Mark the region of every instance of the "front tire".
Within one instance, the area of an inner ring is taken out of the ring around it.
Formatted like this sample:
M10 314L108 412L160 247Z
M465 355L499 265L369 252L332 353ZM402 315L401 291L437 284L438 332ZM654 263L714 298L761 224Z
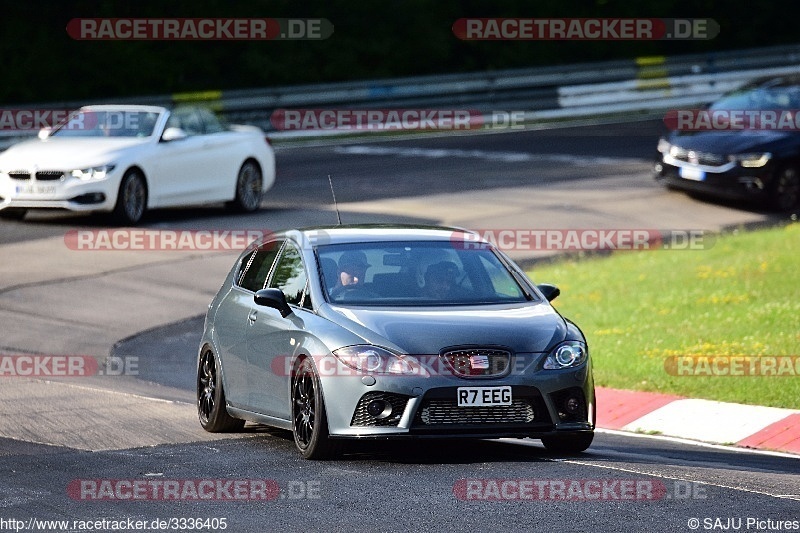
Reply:
M786 211L791 210L800 206L800 175L795 167L783 167L775 176L770 192L770 203L773 208L780 211Z
M222 382L218 371L217 360L212 350L206 348L199 359L197 374L197 402L198 414L201 425L206 431L214 433L223 432L229 432L241 430L245 422L230 416L227 411L225 395Z
M299 365L293 375L292 382L291 402L292 406L292 425L295 444L305 459L327 459L337 456L341 451L340 443L330 440L327 419L324 401L316 372L310 359L306 358Z
M593 440L594 432L583 432L579 433L560 435L549 437L543 437L541 440L547 450L554 453L576 454L582 452L589 448Z
M136 169L132 169L125 174L121 182L116 204L113 213L113 217L116 222L121 225L136 225L142 218L147 208L148 193L144 175Z
M260 206L262 195L263 179L260 167L254 160L247 160L241 167L237 176L235 199L228 205L234 210L238 212L248 213L256 211Z

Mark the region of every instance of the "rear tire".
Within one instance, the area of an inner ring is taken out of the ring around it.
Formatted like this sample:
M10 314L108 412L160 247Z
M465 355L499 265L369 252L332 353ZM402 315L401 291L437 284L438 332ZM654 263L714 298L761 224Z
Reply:
M0 210L0 218L11 220L22 220L25 216L27 212L27 209L21 208L8 208Z
M333 458L339 455L343 449L341 443L329 438L328 422L322 393L314 366L310 359L306 358L299 365L293 374L291 395L293 436L296 446L305 459L320 460Z
M589 448L593 440L594 432L582 432L571 434L559 435L551 437L543 437L541 440L547 450L554 453L560 453L573 454L580 453Z
M124 176L121 182L113 215L115 222L120 225L136 225L142 218L147 208L148 193L144 175L139 171L135 169L131 169Z
M239 431L243 428L245 421L230 416L227 411L225 395L217 361L213 351L207 348L200 357L197 372L197 402L198 414L201 425L206 431L214 433Z

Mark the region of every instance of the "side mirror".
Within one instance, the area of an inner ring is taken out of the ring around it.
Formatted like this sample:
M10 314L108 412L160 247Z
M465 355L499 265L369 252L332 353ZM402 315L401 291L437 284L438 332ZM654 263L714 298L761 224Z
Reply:
M51 132L51 128L50 127L47 127L40 129L38 133L38 137L40 140L44 140L49 137Z
M170 127L165 130L161 137L161 142L169 142L184 139L188 137L186 132L180 128L174 127Z
M278 310L284 318L293 312L286 301L284 293L280 289L274 288L269 288L257 291L254 296L254 301L257 305L272 308Z
M552 301L560 295L560 290L557 286L550 284L538 284L537 287L539 291L543 294L548 301Z

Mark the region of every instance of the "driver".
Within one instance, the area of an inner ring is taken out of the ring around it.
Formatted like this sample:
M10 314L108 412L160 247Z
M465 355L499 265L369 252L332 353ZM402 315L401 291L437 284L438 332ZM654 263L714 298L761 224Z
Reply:
M338 262L338 275L336 287L331 292L331 296L340 293L344 287L353 287L363 283L366 270L371 266L367 260L366 255L360 251L350 251L342 254Z
M459 293L457 281L459 270L456 264L450 261L442 261L428 267L425 276L425 288L429 297L440 300L457 297Z

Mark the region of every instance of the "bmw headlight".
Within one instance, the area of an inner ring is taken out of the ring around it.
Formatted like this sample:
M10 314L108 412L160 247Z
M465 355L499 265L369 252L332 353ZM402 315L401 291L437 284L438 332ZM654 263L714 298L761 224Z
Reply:
M585 362L588 356L588 350L585 343L578 341L565 341L556 346L548 355L544 363L544 369L559 369L573 367L577 366Z
M349 367L364 373L393 374L421 374L421 367L418 361L412 356L395 354L383 348L369 345L354 345L334 350L333 354L342 362Z
M98 180L106 178L107 174L114 170L115 166L114 164L109 164L89 168L72 170L71 174L72 176L82 180L87 180L96 179Z
M768 152L762 153L754 153L738 154L729 156L729 160L737 163L741 166L747 168L758 168L766 165L772 157L772 154Z
M657 149L659 153L665 154L669 153L670 150L672 145L665 139L664 138L660 138L657 145Z

